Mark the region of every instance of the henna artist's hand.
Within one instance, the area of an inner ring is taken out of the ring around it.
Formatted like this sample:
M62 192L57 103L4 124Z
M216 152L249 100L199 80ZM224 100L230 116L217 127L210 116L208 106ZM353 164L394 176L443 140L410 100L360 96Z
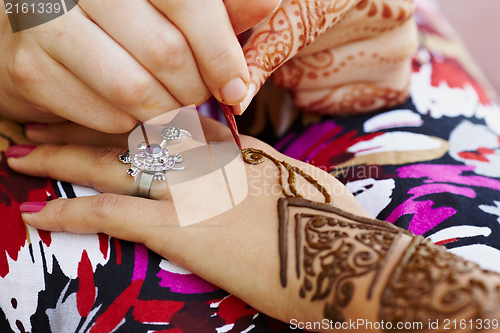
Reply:
M255 25L275 9L279 0L259 0L255 1L235 0L187 1L134 0L118 1L79 0L78 6L62 16L42 25L12 34L6 12L2 10L0 16L0 113L18 121L55 122L63 118L104 132L121 133L128 131L136 124L137 120L146 121L159 114L178 108L183 105L200 104L212 95L228 104L238 103L246 96L249 75L241 47L235 35Z
M422 322L423 326L399 331L410 332L434 332L426 326L437 320L443 325L444 320L488 320L500 319L500 278L498 274L484 272L475 265L467 262L388 223L372 220L342 184L323 171L280 154L269 146L255 139L243 136L243 146L261 149L244 149L246 175L250 185L249 195L235 208L193 227L177 228L172 200L166 196L156 201L122 195L133 194L134 188L124 181L125 166L117 161L117 154L127 148L92 149L87 147L43 145L33 149L14 147L6 152L9 165L16 171L36 176L48 176L121 194L106 193L91 197L53 200L47 203L27 204L22 205L24 221L37 228L81 233L102 232L122 239L143 243L152 250L232 293L262 312L293 325L306 322L327 322L328 326L315 327L310 330L353 332L387 333L388 324ZM202 125L208 141L231 141L231 135L228 129L213 120L202 118ZM360 321L371 322L373 326L346 326L341 324ZM279 170L285 173L283 187L291 197L285 198L280 183ZM286 177L291 171L296 177L297 194L293 194L291 183L294 177ZM54 127L53 135L63 134ZM471 332L475 330L463 329L455 332ZM380 329L382 320L386 326Z
M412 16L414 8L413 0L304 0L300 1L284 1L278 11L257 27L244 48L252 82L257 91L268 77L276 70L272 78L275 83L292 90L295 103L306 110L332 114L365 112L393 106L403 102L408 96L411 71L411 60L418 44L416 25ZM233 107L237 114L249 104L248 100L242 105Z

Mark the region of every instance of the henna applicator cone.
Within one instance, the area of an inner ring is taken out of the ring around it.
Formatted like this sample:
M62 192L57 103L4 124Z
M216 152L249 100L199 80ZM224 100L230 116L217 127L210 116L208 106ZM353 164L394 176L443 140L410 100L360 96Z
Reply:
M234 139L240 150L241 151L242 151L242 147L241 142L239 135L239 133L233 112L231 107L225 104L221 103L219 103L222 109L227 122L232 133Z

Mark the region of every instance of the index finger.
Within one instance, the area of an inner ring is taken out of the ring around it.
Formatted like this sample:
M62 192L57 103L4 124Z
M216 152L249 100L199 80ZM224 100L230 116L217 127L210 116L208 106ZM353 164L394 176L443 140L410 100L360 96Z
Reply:
M186 1L172 0L150 0L152 4L168 18L185 36L192 50L197 62L199 70L206 85L217 100L226 104L233 105L241 102L247 93L249 76L242 50L232 26L223 1L219 0L209 0L205 1L197 0Z

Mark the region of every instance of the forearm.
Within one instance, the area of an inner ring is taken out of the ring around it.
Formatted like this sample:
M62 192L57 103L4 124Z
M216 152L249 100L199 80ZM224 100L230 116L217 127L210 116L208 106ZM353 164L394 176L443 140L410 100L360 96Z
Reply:
M322 323L321 328L325 331L342 328L349 332L385 332L390 331L419 332L435 331L474 332L487 325L494 331L500 319L500 277L495 273L483 271L476 265L447 252L444 247L436 246L420 237L415 237L388 223L347 218L337 213L332 213L332 208L317 204L314 209L297 208L289 217L289 225L300 220L298 233L288 235L288 266L282 277L291 282L289 288L303 298L302 306L306 309L302 316L303 320L298 316L294 319L308 323ZM315 206L308 202L295 202L291 199L292 205ZM322 234L326 240L322 243L316 241ZM307 328L317 330L316 326Z

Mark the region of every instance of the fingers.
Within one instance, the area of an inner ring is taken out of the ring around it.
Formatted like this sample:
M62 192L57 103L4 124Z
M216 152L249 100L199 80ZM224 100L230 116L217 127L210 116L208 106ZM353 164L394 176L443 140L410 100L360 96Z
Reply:
M57 23L60 27L58 34L44 34L39 38L41 47L56 60L61 63L72 73L103 97L106 101L136 118L142 121L146 121L163 112L180 107L179 102L173 98L161 84L125 50L86 16L79 7L77 7L60 18Z
M116 147L96 147L72 145L58 146L54 145L30 146L12 146L5 152L9 165L15 171L37 177L47 177L94 188L99 191L130 195L139 195L162 200L170 199L171 195L168 184L171 180L175 184L179 176L193 177L199 170L199 163L206 155L196 155L198 151L194 148L200 147L201 143L183 135L179 143L168 145L168 149L162 144L158 152L151 152L144 142L140 144L144 148L130 147L131 155L126 162L120 155L124 153L124 149ZM140 138L141 131L136 128L134 140ZM185 169L192 173L177 173ZM219 125L211 123L210 128L215 128ZM165 175L166 171L173 173L170 177ZM134 141L135 146L138 141Z
M137 187L133 178L129 176L126 171L129 167L119 161L118 156L125 151L121 148L107 147L98 148L83 146L65 146L44 145L37 147L29 147L17 153L18 146L10 147L6 153L9 165L15 171L37 177L46 177L56 179L94 188L99 191L131 195L137 195Z
M151 0L152 4L168 18L185 36L196 59L202 78L213 95L221 102L232 105L241 102L246 96L248 89L249 75L241 47L236 37L223 2L219 0L197 0L189 1L167 0Z
M104 2L97 0L82 0L79 4L91 18L95 22L157 78L171 95L183 105L200 104L209 98L211 94L205 85L198 70L196 62L189 45L181 32L148 1L124 0L112 0Z
M107 147L111 146L116 147L120 147L125 150L128 149L128 138L129 132L122 134L108 134L85 127L75 123L68 121L54 124L29 124L25 125L25 131L27 138L33 142L43 144L41 143L63 145L70 144L91 146L98 147Z
M356 82L379 83L384 86L395 88L402 88L399 76L404 73L405 77L403 85L406 85L408 77L408 70L411 66L409 62L416 49L418 43L416 26L413 19L407 21L396 29L385 33L373 38L363 40L304 56L297 56L282 66L273 78L275 83L284 87L298 91L315 90L328 88Z
M265 81L274 71L322 34L329 28L336 24L358 1L353 0L331 1L321 1L284 1L276 12L264 21L257 27L244 47L245 56L251 77L251 81L255 86L256 93ZM247 103L233 107L233 112L240 114L248 104Z
M99 132L72 122L63 122L55 124L45 124L33 123L25 125L25 131L27 138L33 142L41 144L74 145L79 145L99 147L120 147L124 150L129 149L128 144L128 139L130 132L123 134L110 134ZM205 136L206 142L229 142L233 140L231 133L228 127L213 119L199 114L201 125Z
M21 205L21 210L25 222L37 228L53 231L64 231L74 233L96 233L101 232L111 236L129 241L147 244L155 241L153 238L156 233L151 231L152 228L157 228L168 225L177 225L169 217L176 216L173 205L158 201L107 193L94 196L69 199L60 199L51 201L46 204L42 203L29 203Z
M18 50L7 68L9 78L13 85L12 95L16 97L15 104L8 106L12 110L16 110L16 113L40 114L39 121L49 120L43 115L57 115L61 117L104 132L117 133L128 131L136 124L137 120L113 106L71 73L65 67L37 47L38 51L34 51L22 49ZM19 37L23 39L23 43L35 48L32 44L35 44L34 37L43 34L35 34L27 35L23 31ZM20 103L21 98L25 103Z
M96 0L84 0L79 3L80 7L105 31L156 77L173 97L183 105L199 105L209 98L211 94L201 76L190 46L181 31L174 25L148 1L123 0L125 1L113 0L104 2ZM246 3L239 0L231 0L225 3L228 13L223 12L219 15L232 17L237 27L241 31L248 29L262 20L276 7L276 1L268 1L260 0L260 3L253 3L251 7ZM220 67L212 67L210 71L219 74ZM195 29L206 29L201 25L196 25Z
M239 34L255 26L262 21L275 10L281 2L281 0L255 0L250 2L245 0L225 0L224 3L235 34Z

